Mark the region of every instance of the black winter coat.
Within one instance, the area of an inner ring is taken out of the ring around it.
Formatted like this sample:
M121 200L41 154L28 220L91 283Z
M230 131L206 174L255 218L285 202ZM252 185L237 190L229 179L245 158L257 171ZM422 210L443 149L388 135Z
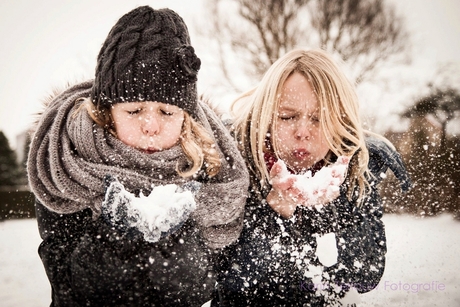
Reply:
M389 167L401 181L403 190L407 190L410 186L409 178L399 154L382 142L370 139L367 144L370 156L369 166L371 173L376 177L371 180L372 189L367 194L363 205L359 207L347 200L345 183L341 188L341 196L320 210L298 206L293 218L286 219L277 214L266 202L264 193L256 189L251 191L246 207L244 229L238 241L224 250L216 264L218 284L214 292L213 306L335 306L352 287L360 293L368 292L377 286L383 274L385 266L386 242L384 225L381 219L383 212L382 203L376 186L382 179L382 175ZM316 255L317 237L331 233L335 235L337 254L337 262L330 266L323 265Z
M40 203L36 203L37 218L42 242L39 248L39 253L52 287L52 306L201 306L210 299L210 292L215 282L209 260L210 252L202 242L192 219L188 220L178 231L153 243L143 240L142 236L119 231L108 225L102 217L93 220L89 209L72 214L58 214L50 211Z

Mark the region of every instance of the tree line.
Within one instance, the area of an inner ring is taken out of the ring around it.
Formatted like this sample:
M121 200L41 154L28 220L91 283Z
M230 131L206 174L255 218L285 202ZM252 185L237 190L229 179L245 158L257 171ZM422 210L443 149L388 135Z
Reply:
M20 186L27 185L26 166L26 160L18 161L17 154L10 146L9 141L4 133L0 130L0 189L5 190L9 188L14 188ZM28 149L24 148L22 149L25 153Z

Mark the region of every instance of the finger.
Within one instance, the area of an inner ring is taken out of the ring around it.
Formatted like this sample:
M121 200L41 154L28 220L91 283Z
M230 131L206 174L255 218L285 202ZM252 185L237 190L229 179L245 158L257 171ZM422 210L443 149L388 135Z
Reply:
M350 160L351 159L347 156L340 156L337 160L338 164L348 164Z
M303 199L304 197L304 196L301 189L300 189L293 184L290 188L289 191L291 194L300 199Z
M347 168L341 167L337 168L333 168L331 172L332 177L340 178L345 177L345 174L347 170Z
M282 171L282 167L277 161L272 167L270 171L270 177L273 178L278 176Z
M294 177L289 177L282 180L280 178L276 177L275 177L272 182L272 187L274 187L276 189L284 191L289 189L293 187L296 180Z

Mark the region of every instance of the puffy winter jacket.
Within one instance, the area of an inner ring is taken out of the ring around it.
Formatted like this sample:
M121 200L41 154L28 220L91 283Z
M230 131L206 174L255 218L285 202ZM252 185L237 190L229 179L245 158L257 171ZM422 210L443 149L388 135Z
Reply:
M264 193L256 189L250 190L251 196L247 202L243 232L237 242L224 250L216 263L218 284L214 292L213 306L332 306L345 302L344 297L351 289L355 289L360 293L368 292L377 286L383 274L385 266L386 241L384 224L381 219L383 213L382 202L376 187L389 167L400 181L403 190L407 190L411 184L406 170L399 154L382 141L368 139L367 144L370 156L369 167L373 176L370 180L371 188L361 206L351 203L346 196L347 192L345 183L341 187L341 194L337 199L321 208L298 207L292 218L286 219L277 214L266 202ZM333 243L323 252L319 253L318 246L326 238L326 242Z
M52 306L202 306L210 297L210 291L214 284L214 279L209 260L210 252L197 234L197 229L190 218L177 232L152 243L145 241L142 236L120 231L111 226L101 217L93 221L90 209L71 214L56 214L39 203L36 203L37 218L42 242L39 248L39 253L52 287Z

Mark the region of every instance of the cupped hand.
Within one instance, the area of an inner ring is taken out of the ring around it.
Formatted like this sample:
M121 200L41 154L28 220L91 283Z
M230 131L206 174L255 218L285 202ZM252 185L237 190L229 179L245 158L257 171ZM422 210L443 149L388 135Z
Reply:
M290 218L294 212L298 204L305 201L304 197L301 192L296 186L297 177L288 173L281 160L278 160L273 166L270 172L270 181L272 188L267 198L267 201L272 208L275 211L284 217Z

